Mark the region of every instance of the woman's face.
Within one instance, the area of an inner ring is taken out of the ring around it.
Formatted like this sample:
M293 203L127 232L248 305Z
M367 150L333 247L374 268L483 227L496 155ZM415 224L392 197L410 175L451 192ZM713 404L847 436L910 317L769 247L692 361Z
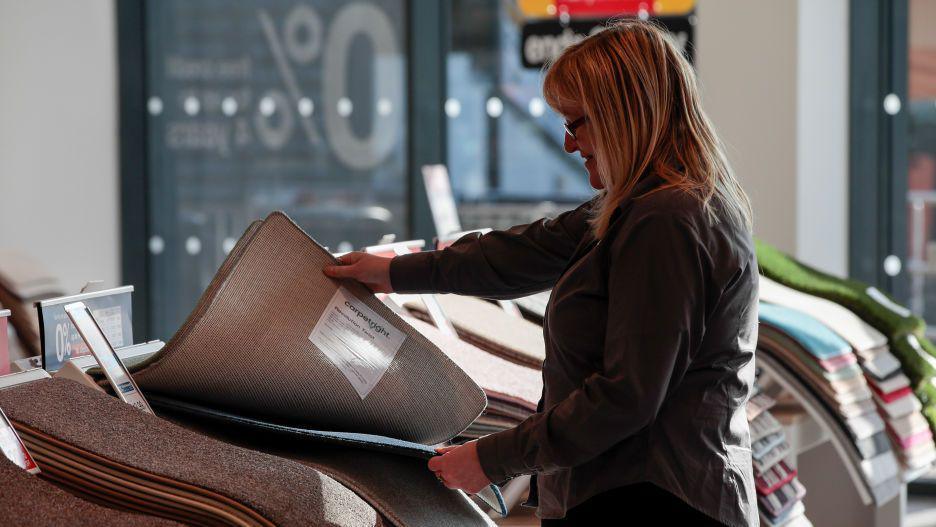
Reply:
M594 145L592 141L590 121L587 119L574 129L574 137L568 133L565 134L564 149L569 153L579 152L584 161L584 165L589 176L589 183L595 190L601 190L605 187L599 175L595 154ZM579 104L571 104L560 108L560 113L565 117L567 125L576 122L579 118L586 117L583 107Z

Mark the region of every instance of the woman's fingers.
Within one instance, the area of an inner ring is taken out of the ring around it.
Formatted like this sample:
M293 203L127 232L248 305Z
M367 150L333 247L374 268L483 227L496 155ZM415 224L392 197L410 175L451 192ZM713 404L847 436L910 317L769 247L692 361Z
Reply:
M343 255L338 258L338 261L343 265L349 265L357 263L360 260L367 254L359 251L355 251Z
M357 278L354 266L366 253L358 252L351 252L337 258L339 265L326 266L323 270L327 276L338 278Z
M389 269L390 259L360 252L354 252L344 255L339 259L340 265L327 266L322 270L325 275L334 278L348 278L356 280L366 285L374 292L385 293L392 292L390 281Z

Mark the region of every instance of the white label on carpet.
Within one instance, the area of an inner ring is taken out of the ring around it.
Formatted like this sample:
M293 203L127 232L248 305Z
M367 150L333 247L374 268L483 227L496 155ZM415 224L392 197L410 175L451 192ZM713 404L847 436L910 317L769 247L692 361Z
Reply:
M322 316L317 322L308 338L346 377L363 400L379 381L390 365L394 357L406 338L405 333L392 325L358 299L344 287L339 287Z

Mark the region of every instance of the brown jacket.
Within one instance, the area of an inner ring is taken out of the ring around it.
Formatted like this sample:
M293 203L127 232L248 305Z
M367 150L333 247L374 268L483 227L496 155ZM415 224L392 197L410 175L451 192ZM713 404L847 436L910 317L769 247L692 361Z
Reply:
M396 257L390 267L392 285L399 292L448 292L494 298L514 298L553 287L544 323L546 358L543 366L544 392L539 411L515 428L479 439L478 450L484 472L495 482L526 473L536 473L539 515L544 518L561 518L566 510L603 491L647 480L728 526L758 524L746 406L754 379L754 353L757 334L757 267L750 233L723 216L713 225L697 202L678 189L664 188L658 176L643 177L630 199L620 206L605 237L596 242L587 223L591 201L554 219L481 235L467 235L446 250Z

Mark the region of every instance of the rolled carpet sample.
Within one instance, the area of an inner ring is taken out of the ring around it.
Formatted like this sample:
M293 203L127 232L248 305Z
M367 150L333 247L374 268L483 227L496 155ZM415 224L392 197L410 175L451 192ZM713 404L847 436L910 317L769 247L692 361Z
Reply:
M333 525L370 527L383 524L379 514L357 495L331 478L307 466L265 454L237 447L190 431L106 395L65 379L50 379L36 381L0 391L0 404L41 467L43 476L65 487L111 505L199 525Z
M452 294L440 294L435 296L449 320L455 328L460 338L478 347L507 359L529 367L541 368L545 355L545 344L542 327L525 319L506 316L503 309L496 305L478 298ZM421 301L406 302L405 307L421 318L428 321L428 313Z
M438 444L458 434L479 416L487 403L481 389L441 351L356 281L336 281L322 274L323 267L336 264L335 258L282 213L276 212L251 226L230 253L185 323L160 352L133 370L134 378L144 393L152 393L248 416L319 430L370 433L426 444ZM366 355L359 354L364 336L347 334L352 326L389 349L367 346ZM324 341L315 336L321 328Z
M542 375L540 370L521 365L480 349L469 343L445 334L432 325L415 318L411 318L407 321L435 344L469 375L484 391L488 400L488 407L470 426L458 436L463 439L476 439L489 434L515 427L524 419L535 413L539 399L542 393Z
M34 475L30 474L0 455L0 516L6 525L13 525L21 527L45 527L53 525L66 525L78 527L99 527L103 525L124 525L132 527L173 527L181 525L166 519L130 513L102 506L79 498Z

